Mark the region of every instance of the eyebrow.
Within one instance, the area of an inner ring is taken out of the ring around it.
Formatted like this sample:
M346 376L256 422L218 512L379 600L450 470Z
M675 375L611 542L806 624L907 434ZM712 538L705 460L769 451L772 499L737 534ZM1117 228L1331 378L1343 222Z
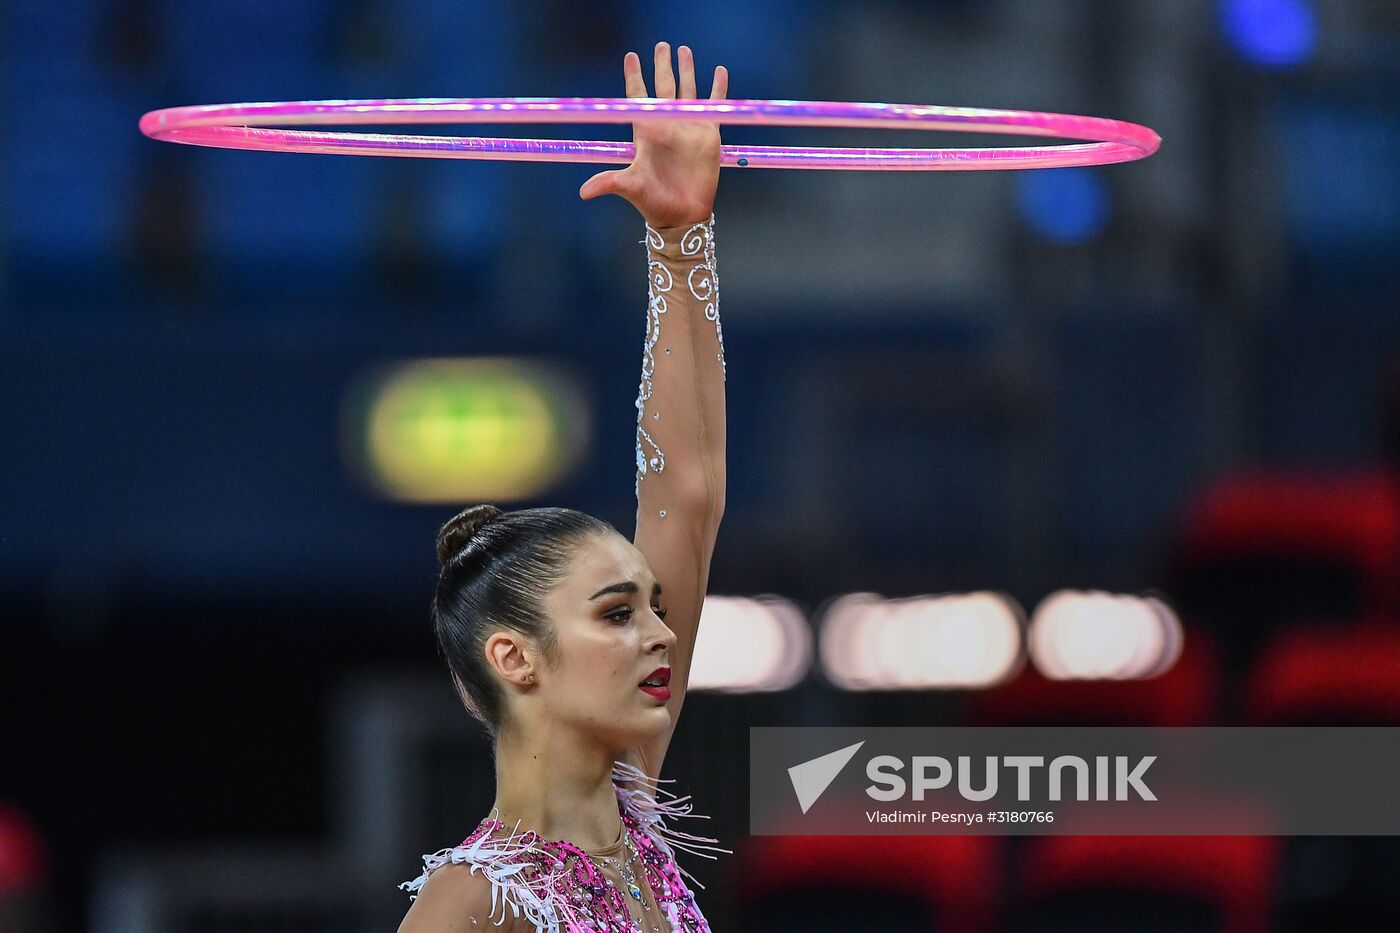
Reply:
M612 593L628 593L635 594L640 590L637 583L633 581L623 581L605 587L589 597L590 601L595 600L602 596ZM660 595L662 591L661 583L657 582L653 586L653 596Z

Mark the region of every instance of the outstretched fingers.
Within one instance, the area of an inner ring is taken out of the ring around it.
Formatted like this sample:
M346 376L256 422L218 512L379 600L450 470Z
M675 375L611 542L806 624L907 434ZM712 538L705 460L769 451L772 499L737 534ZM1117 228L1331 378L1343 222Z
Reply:
M626 96L630 98L644 98L649 96L642 72L642 68L638 54L630 51L624 56L624 76Z
M727 98L728 88L728 74L727 70L724 66L720 65L715 68L710 97L711 100L721 100Z
M697 97L697 92L693 52L687 45L681 45L677 51L677 62L680 74L678 98L693 99Z
M687 46L681 45L677 51L679 73L679 94L677 94L677 79L672 70L669 44L660 41L656 46L654 59L656 98L679 98L693 99L698 97L693 51ZM624 79L626 96L630 98L644 98L650 96L645 82L639 55L634 52L627 52L624 58ZM709 98L713 100L726 99L728 94L728 71L723 65L715 67Z
M654 60L655 70L654 81L657 98L674 98L676 94L676 84L671 63L671 50L667 42L657 42L654 53Z

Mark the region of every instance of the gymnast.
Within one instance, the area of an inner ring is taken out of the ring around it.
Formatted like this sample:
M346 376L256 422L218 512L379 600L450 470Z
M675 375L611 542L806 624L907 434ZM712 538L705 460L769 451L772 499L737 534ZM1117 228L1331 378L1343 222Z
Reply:
M635 491L638 505L634 542L595 517L565 507L502 511L489 504L469 507L443 525L436 541L441 570L431 611L438 644L466 710L484 726L494 745L497 793L491 811L459 845L425 856L422 875L401 885L414 898L399 933L448 933L489 928L540 933L709 931L675 851L712 858L728 849L673 825L679 817L699 817L685 800L660 787L660 770L682 706L725 493L725 377L713 225L721 152L719 123L642 121L633 125L635 157L627 168L594 174L579 190L584 200L615 193L637 208L645 222L649 301L637 410ZM662 42L654 50L655 98L697 97L694 54L680 45L674 73L670 46ZM638 54L627 53L623 69L627 97L649 98ZM709 99L727 99L727 69L716 66Z

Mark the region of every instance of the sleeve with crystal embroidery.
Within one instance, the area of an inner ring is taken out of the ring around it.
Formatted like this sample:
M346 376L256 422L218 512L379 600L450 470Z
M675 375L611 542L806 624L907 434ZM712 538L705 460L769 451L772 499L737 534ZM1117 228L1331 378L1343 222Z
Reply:
M666 470L681 471L679 483L703 482L710 500L723 497L725 359L719 312L719 286L715 253L714 214L706 222L658 229L647 224L645 242L648 254L648 308L641 377L637 399L636 466L636 492L639 510L652 509L662 519L676 490L667 488Z

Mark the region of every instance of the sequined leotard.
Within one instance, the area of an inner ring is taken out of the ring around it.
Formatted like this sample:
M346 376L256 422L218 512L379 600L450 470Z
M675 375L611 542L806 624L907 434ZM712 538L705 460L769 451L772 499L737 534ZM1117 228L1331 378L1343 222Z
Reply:
M718 847L715 839L682 832L667 824L668 818L706 818L693 812L685 796L660 803L658 795L672 796L635 767L619 761L613 765L613 781L623 825L621 839L604 850L584 850L564 840L544 840L532 832L521 833L494 818L484 819L459 845L424 856L424 870L419 877L399 887L417 893L433 871L447 863L470 864L472 873L481 872L493 884L492 916L470 918L474 925L514 930L534 929L538 933L710 933L710 928L683 876L695 879L676 863L676 849L710 858L729 850Z

